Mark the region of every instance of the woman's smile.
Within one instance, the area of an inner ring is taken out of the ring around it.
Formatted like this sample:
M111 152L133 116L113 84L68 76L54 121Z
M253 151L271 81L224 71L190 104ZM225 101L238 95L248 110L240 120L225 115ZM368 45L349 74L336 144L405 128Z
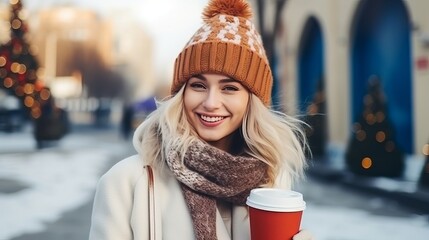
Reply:
M205 126L206 127L211 128L216 127L222 124L226 118L222 116L215 116L201 115L200 113L199 117L200 115L201 124Z
M200 115L200 118L205 122L209 122L211 123L218 122L224 119L224 117L219 117L221 116L215 117L213 117L204 115Z

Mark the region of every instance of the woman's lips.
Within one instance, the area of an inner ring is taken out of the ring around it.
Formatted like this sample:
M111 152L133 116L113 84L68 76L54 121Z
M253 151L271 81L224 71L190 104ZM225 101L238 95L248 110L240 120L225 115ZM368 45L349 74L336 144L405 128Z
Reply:
M221 124L225 118L226 117L220 116L213 116L201 115L200 113L199 117L201 122L204 126L210 127L214 127L217 126Z

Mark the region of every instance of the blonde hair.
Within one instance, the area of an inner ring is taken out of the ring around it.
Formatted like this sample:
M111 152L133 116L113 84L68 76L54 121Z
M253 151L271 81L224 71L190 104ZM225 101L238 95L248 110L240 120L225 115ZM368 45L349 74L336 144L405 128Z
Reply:
M242 130L245 142L249 149L249 154L268 164L268 171L269 181L266 186L272 186L276 184L289 187L294 183L294 180L304 176L304 170L307 165L305 154L307 147L306 137L302 125L304 123L296 118L289 116L284 113L267 108L255 95L251 95L249 109L243 121Z
M280 112L272 110L266 107L260 99L251 93L248 107L242 123L241 132L245 148L245 153L258 159L264 162L268 165L268 174L269 180L266 186L280 185L290 187L295 179L303 176L303 171L306 166L305 153L306 142L304 133L301 127L302 122L297 119ZM183 157L189 145L195 140L198 139L198 135L188 121L184 111L183 100L183 94L186 83L175 95L168 98L159 103L158 109L151 113L145 120L136 130L133 141L135 147L139 153L144 158L147 163L152 165L156 168L163 167L165 162L165 156L164 151L173 147L179 151Z

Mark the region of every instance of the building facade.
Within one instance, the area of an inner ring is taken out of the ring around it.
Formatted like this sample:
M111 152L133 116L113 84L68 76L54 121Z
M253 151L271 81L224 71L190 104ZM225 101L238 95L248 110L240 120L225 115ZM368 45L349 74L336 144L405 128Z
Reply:
M396 139L401 148L408 154L420 154L429 137L429 96L428 92L429 88L429 16L424 9L429 9L429 2L424 0L288 0L282 13L282 30L277 40L279 61L277 65L284 105L292 109L297 107L304 111L320 84L324 87L326 99L327 135L329 146L343 147L349 140L354 123L361 112L369 80L375 76L381 81L387 102L388 113L396 132Z

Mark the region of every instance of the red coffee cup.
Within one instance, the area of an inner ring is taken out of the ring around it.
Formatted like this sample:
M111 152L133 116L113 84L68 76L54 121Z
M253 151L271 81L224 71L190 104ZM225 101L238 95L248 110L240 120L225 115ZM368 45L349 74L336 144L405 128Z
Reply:
M259 188L252 190L246 202L249 207L249 213L251 233L251 240L292 240L292 237L299 232L303 210L305 209L306 204L301 193L293 191L273 188Z

